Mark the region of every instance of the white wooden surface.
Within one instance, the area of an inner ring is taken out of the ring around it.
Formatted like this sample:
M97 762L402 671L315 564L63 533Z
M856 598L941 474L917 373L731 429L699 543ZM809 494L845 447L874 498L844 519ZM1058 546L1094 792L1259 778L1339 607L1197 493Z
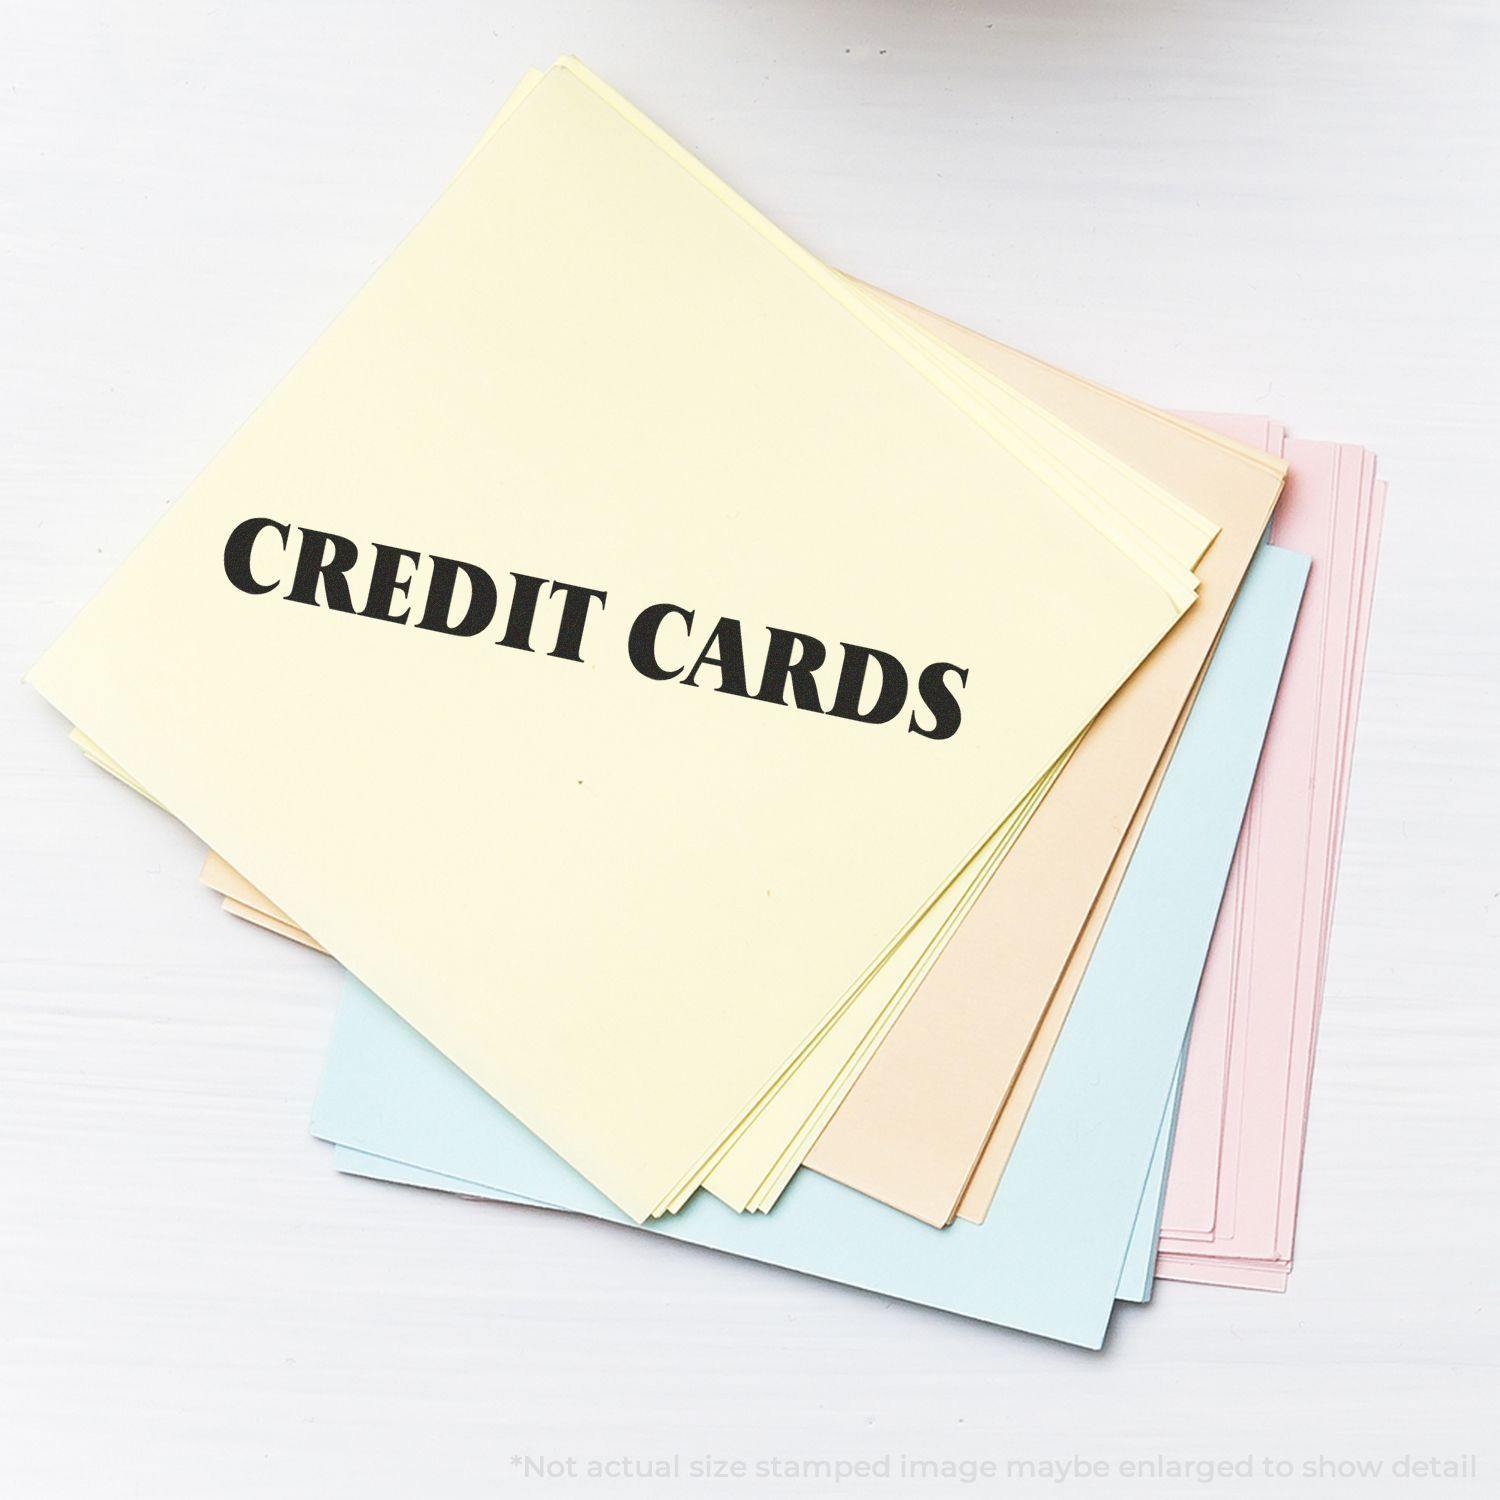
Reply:
M602 1226L341 1179L305 1130L337 982L330 964L226 919L194 880L200 852L182 831L83 763L44 704L14 685L0 694L4 808L0 1050L0 1495L145 1497L565 1494L1495 1493L1495 1250L1497 791L1496 487L1497 9L1483 0L1263 0L1259 3L671 3L110 5L10 0L0 13L1 676L12 683L429 202L524 66L576 50L824 258L1044 355L1168 405L1271 412L1303 435L1363 441L1379 451L1392 489L1319 1064L1297 1271L1286 1297L1163 1286L1153 1307L1122 1313L1102 1358ZM1110 1462L1110 1478L901 1481L901 1459ZM757 1463L891 1458L889 1480L688 1479L700 1455ZM1127 1479L1116 1466L1154 1457L1292 1463L1295 1477ZM1479 1482L1397 1480L1401 1455L1478 1455ZM588 1479L588 1459L678 1456L683 1479ZM1302 1476L1319 1459L1384 1464L1375 1481ZM578 1477L528 1478L512 1455L576 1461Z

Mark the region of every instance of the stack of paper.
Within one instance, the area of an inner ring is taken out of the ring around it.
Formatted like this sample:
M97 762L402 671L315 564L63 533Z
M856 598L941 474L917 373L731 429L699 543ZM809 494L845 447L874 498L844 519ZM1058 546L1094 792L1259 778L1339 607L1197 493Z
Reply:
M1116 1298L1148 1292L1179 1087L1183 1161L1216 1121L1213 1186L1173 1174L1168 1201L1213 1202L1163 1248L1163 1275L1225 1262L1284 1267L1350 747L1375 534L1373 464L1352 484L1323 486L1317 445L1283 446L1271 424L1173 417L1065 373L833 271L796 245L574 59L526 78L437 204L30 674L88 755L198 832L213 851L203 874L234 914L333 954L351 974L314 1122L345 1170L597 1215L1036 1332L1097 1346ZM1184 1075L1183 1048L1206 959L1314 943L1291 999L1230 985ZM1307 859L1296 932L1254 892L1283 885L1297 851ZM1270 1236L1259 1192L1273 1118L1282 1135ZM1315 570L1283 706L1272 715L1312 556ZM1293 479L1275 547L1263 540L1289 461ZM1287 1036L1280 1094L1262 1084ZM1269 722L1276 748L1251 797ZM1299 831L1283 837L1283 812L1300 796Z

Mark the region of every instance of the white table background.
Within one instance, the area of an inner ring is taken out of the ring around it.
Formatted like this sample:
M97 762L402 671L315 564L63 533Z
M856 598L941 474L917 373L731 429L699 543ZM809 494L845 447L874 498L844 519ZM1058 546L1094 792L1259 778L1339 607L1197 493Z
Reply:
M1497 7L1480 0L949 3L119 4L8 0L0 15L0 532L3 997L0 1001L0 1495L22 1497L829 1494L830 1482L528 1479L511 1458L648 1458L1054 1460L1269 1458L1297 1466L1293 1480L845 1483L839 1493L1495 1493L1495 1250L1497 795L1496 475ZM1164 1285L1151 1308L1121 1312L1102 1358L598 1224L339 1178L306 1126L338 981L331 963L226 918L195 877L202 852L181 829L87 765L19 675L426 207L525 66L575 50L816 252L835 264L1094 377L1167 405L1271 413L1300 435L1366 442L1392 484L1324 1020L1296 1269L1286 1297ZM1389 1465L1403 1454L1479 1455L1481 1484L1396 1482ZM1299 1477L1319 1457L1386 1464L1375 1483Z

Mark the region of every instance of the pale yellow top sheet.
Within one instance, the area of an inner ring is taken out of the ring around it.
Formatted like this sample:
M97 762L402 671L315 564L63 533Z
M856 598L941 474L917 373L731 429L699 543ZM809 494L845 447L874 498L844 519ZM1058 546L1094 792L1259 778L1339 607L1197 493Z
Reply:
M1179 592L1013 455L956 395L574 71L546 74L423 221L38 664L31 681L103 751L615 1201L638 1218L654 1212L708 1159L850 988L1033 786L1186 606ZM227 582L222 554L236 524L259 515L353 539L352 598L367 596L375 541L420 553L410 600L420 610L436 556L601 590L576 662L548 655L562 601L541 600L532 652L496 645L504 623L467 639L287 601L293 561L264 533L252 564L271 592L251 596ZM959 732L941 742L907 731L907 713L878 726L734 695L706 668L698 685L648 680L630 665L627 640L639 610L665 600L697 613L663 648L689 661L721 614L743 621L752 692L773 626L805 632L829 646L820 693L832 699L841 641L881 648L912 669L953 661L967 670Z

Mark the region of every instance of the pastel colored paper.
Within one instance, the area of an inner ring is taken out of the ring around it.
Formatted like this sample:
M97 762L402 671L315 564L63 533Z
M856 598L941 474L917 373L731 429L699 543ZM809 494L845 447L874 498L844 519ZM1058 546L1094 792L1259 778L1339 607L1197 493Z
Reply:
M1087 1346L1102 1343L1234 845L1306 574L1305 559L1269 546L1258 555L1232 612L1096 956L992 1211L983 1225L959 1223L940 1231L816 1174L800 1173L767 1216L738 1216L701 1194L678 1215L646 1229ZM352 983L340 1011L315 1117L314 1132L343 1146L521 1199L622 1220L618 1211L375 998Z
M1219 1266L1227 1284L1243 1284L1248 1269L1264 1284L1283 1284L1290 1263L1312 1064L1384 499L1370 454L1345 445L1290 443L1294 474L1277 534L1295 538L1315 559L1306 610L1312 617L1295 641L1231 882L1242 895L1222 913L1209 962L1216 985L1204 983L1183 1085L1183 1126L1171 1168L1158 1275L1212 1281Z
M1200 988L1179 1095L1182 1126L1160 1137L1120 1293L1138 1301L1149 1297L1152 1277L1283 1292L1288 1281L1315 1032L1348 784L1385 494L1368 454L1330 444L1295 445L1297 465L1283 525L1311 549L1316 590L1309 591L1268 735L1268 748L1283 737L1303 755L1271 748L1264 754ZM1300 930L1290 941L1319 953L1316 984L1292 994L1264 978L1275 969L1253 963L1256 952L1290 943L1257 909L1257 892L1303 890ZM1278 1192L1236 1202L1238 1158L1257 1149L1269 1163L1247 1180L1276 1179ZM1272 1038L1272 1062L1247 1079L1242 1054L1257 1018L1262 1045ZM1334 789L1322 804L1332 814L1318 824L1297 822L1299 809L1319 785ZM1270 1254L1245 1255L1232 1236L1236 1224L1248 1242ZM1314 700L1338 703L1337 719L1317 713ZM1158 1253L1159 1227L1169 1210L1174 1219ZM1320 718L1336 732L1319 738L1312 728ZM1168 1209L1166 1165L1170 1154L1172 1198ZM1232 1104L1233 1138L1224 1136Z
M1111 495L1081 482L1038 435L1054 423L1002 420L986 382L934 352L775 230L584 70L564 62L533 86L408 238L32 671L31 680L93 743L637 1219L680 1204L876 971L1192 601L1194 577L1128 513L1150 496L1116 464ZM943 740L799 709L732 690L721 656L693 692L632 670L626 640L637 612L659 600L702 614L695 651L718 616L823 642L866 642L913 666L957 662L969 672L961 731ZM456 634L481 595L438 596L439 559L493 569L527 626L525 579L551 583L534 650ZM253 594L269 571L297 597L292 560L263 527L243 585L226 582L226 538L266 514L313 543L305 609ZM374 539L412 549L431 629L375 604ZM324 564L352 582L369 618L337 605ZM353 538L358 561L342 571L338 538Z

